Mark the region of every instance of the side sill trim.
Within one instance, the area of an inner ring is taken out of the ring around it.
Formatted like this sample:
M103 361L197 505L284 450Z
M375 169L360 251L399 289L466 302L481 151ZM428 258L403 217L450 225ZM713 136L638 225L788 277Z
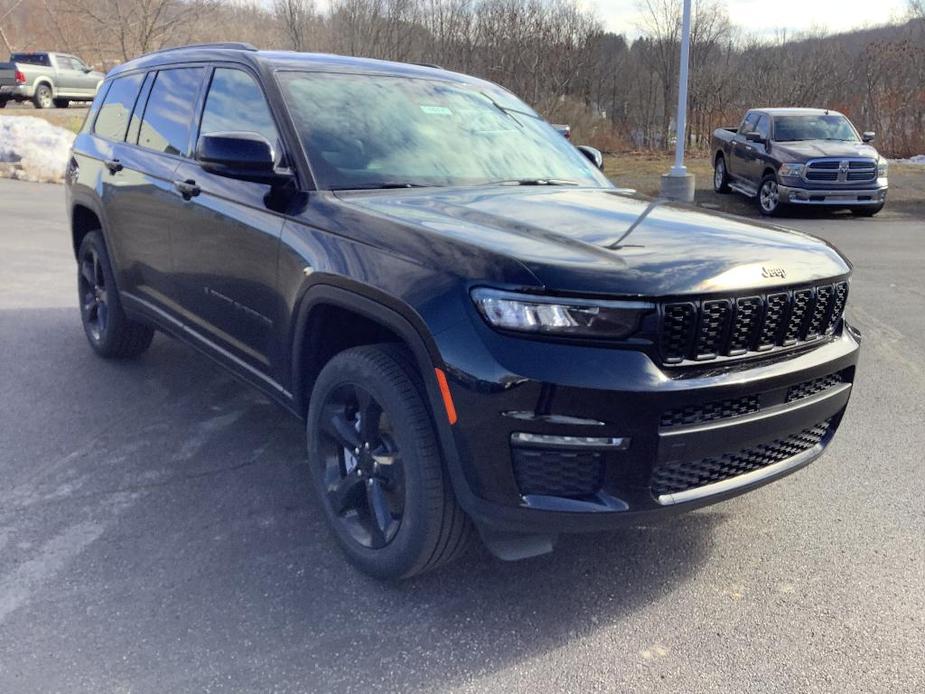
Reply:
M729 492L745 486L754 484L807 464L820 455L824 449L824 443L819 443L812 448L797 455L766 467L717 482L681 492L657 496L657 502L665 506L683 503L701 499L714 495Z
M157 316L160 320L173 326L177 330L189 336L200 349L213 358L217 354L261 382L274 391L288 399L292 398L291 394L277 382L259 371L231 353L202 335L157 306L132 293L121 291L120 298L130 300L139 305L145 310ZM210 350L214 354L209 354Z

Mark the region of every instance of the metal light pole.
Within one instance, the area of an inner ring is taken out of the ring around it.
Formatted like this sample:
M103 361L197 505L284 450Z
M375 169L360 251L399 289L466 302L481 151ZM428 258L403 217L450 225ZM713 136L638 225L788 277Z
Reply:
M676 134L675 163L669 173L662 176L661 183L662 196L670 199L693 202L694 198L694 176L688 172L683 162L686 133L686 120L690 42L691 0L683 0L681 47L676 124Z

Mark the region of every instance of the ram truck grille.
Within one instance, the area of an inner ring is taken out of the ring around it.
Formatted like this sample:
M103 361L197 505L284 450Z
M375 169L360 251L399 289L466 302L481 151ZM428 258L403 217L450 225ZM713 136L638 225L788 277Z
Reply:
M824 159L808 161L804 173L804 179L809 182L842 183L852 183L871 182L877 179L877 162L872 159Z

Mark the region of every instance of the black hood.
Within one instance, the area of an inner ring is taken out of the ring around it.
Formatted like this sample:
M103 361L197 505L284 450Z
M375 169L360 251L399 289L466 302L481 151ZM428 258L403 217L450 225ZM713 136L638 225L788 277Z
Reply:
M806 141L782 142L773 144L773 151L782 161L797 162L803 162L809 159L828 157L847 158L869 158L877 160L879 156L876 148L861 142L845 142L825 140L808 140Z
M522 188L478 188L436 190L340 195L344 204L360 212L390 219L470 248L469 253L490 259L499 255L517 260L533 274L547 291L649 297L734 291L794 284L845 275L851 266L830 244L810 236L666 203L650 203L607 189L552 187Z

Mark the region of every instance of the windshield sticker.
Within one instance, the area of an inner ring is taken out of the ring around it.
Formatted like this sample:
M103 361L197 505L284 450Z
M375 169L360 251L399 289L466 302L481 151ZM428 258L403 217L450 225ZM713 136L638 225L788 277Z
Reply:
M419 105L419 108L425 113L432 115L451 116L453 112L449 108L441 106L425 105Z

